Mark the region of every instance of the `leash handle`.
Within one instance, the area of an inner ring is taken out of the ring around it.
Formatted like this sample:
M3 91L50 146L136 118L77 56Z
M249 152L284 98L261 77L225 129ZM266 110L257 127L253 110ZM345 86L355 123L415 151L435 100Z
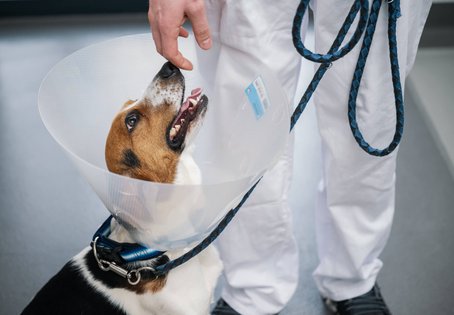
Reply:
M373 37L381 5L383 0L374 0L368 24L357 64L355 70L349 95L348 108L348 117L351 130L356 141L362 149L370 155L382 157L392 153L398 146L402 138L404 126L404 103L401 82L398 58L397 40L396 36L397 20L400 15L400 0L394 0L388 3L389 18L388 19L388 31L389 53L391 64L391 70L395 103L396 117L396 124L393 138L388 146L383 149L374 148L365 140L360 130L357 122L356 101L362 76Z
M360 39L364 31L368 16L369 6L368 0L355 0L349 14L333 44L336 48L325 54L314 53L307 49L301 39L301 29L303 18L311 0L302 0L297 9L294 19L292 31L294 45L297 51L305 58L311 61L319 63L330 63L344 56L354 48ZM349 41L342 47L338 49L359 11L360 9L360 19L356 30Z
M402 139L404 123L404 106L398 59L396 32L397 18L401 16L400 5L400 0L392 0L388 2L389 11L388 28L389 47L396 113L396 124L394 136L390 144L385 149L378 149L371 146L364 138L359 128L357 121L356 102L362 77L375 30L382 0L373 0L370 16L368 13L369 0L356 0L329 51L326 55L315 54L305 48L301 40L301 26L303 17L308 6L309 0L302 0L296 12L293 29L293 39L295 47L300 54L305 58L312 61L322 63L297 106L291 118L291 131L295 125L323 76L329 68L329 63L333 62L352 50L363 32L365 33L357 64L354 73L349 95L348 108L348 117L353 136L360 147L370 155L383 157L394 151ZM359 10L361 10L360 20L357 29L348 43L340 49L339 48L354 20Z

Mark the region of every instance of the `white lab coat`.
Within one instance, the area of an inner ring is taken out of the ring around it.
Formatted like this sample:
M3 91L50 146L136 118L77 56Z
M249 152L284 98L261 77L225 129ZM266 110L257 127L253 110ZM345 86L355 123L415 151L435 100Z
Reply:
M314 96L322 142L323 158L323 173L316 212L318 253L320 262L313 275L321 294L335 300L347 299L364 293L371 289L382 264L378 257L385 245L389 235L394 211L396 152L384 158L370 156L360 149L351 134L346 114L348 95L352 76L360 47L360 42L351 53L334 63L321 82ZM219 247L224 264L226 284L221 295L235 310L245 315L273 314L279 312L290 299L296 288L298 280L298 250L292 231L292 215L287 200L292 171L293 136L287 152L276 166L266 174L259 186L233 221L219 238ZM293 17L299 1L247 0L207 0L207 13L214 40L222 43L206 54L200 70L213 79L227 99L232 84L242 88L241 73L247 69L253 69L262 62L275 72L290 100L293 100L301 59L292 45L291 30ZM365 137L371 144L380 148L388 144L393 135L395 123L394 101L390 71L387 30L387 5L383 5L357 101L358 122ZM430 0L419 1L401 0L402 17L398 21L397 33L402 87L414 61L420 36L431 4ZM312 3L315 20L315 43L317 52L327 52L350 8L353 1L317 0ZM226 105L219 113L222 121L222 110L229 110Z

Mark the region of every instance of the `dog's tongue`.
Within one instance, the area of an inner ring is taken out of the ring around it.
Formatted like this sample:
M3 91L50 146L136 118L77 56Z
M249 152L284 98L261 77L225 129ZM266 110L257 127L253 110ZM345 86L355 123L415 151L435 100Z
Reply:
M200 88L196 88L192 90L191 93L183 103L181 109L182 111L186 110L189 106L189 100L192 99L197 99L202 93L202 89Z

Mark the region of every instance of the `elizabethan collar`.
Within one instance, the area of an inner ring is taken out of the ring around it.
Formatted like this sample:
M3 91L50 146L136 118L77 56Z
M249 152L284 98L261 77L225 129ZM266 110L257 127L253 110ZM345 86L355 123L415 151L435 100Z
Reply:
M104 155L105 142L113 118L125 101L139 97L166 60L156 53L150 34L143 34L118 38L82 49L65 58L54 67L43 81L39 94L39 109L44 123L50 133L63 148L114 217L131 232L137 242L156 249L165 250L187 246L204 238L231 208L235 207L243 195L267 169L273 166L285 149L289 131L288 101L278 82L266 67L257 68L255 73L242 74L244 89L231 91L229 99L217 98L217 89L227 87L217 87L198 72L199 66L209 67L202 51L198 52L193 40L181 40L178 47L194 64L194 70L184 74L188 88L202 87L210 100L210 107L206 115L204 125L195 140L194 157L202 173L202 185L180 185L156 183L134 179L112 173L107 170ZM244 105L232 107L231 115L219 117L216 109L234 103ZM220 118L225 123L218 123Z

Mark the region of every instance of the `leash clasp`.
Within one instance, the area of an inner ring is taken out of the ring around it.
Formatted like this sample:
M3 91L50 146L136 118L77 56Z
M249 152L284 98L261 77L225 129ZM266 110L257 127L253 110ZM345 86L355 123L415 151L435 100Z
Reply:
M129 271L119 266L114 262L107 261L98 257L97 248L97 242L100 236L97 236L93 241L93 250L94 256L98 264L99 268L103 271L111 271L122 277L126 279L130 285L136 285L140 282L142 277L141 274L142 271L148 271L155 274L155 269L151 267L146 266L135 269Z

